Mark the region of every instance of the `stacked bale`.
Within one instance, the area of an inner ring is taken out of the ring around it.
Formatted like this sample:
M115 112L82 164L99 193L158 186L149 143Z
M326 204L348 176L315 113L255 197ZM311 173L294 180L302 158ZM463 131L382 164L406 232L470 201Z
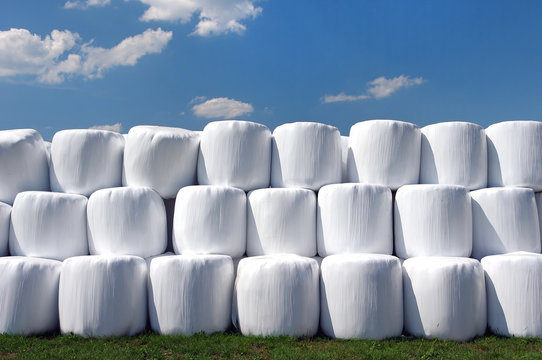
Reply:
M4 256L8 255L9 251L9 243L10 221L12 208L10 205L0 202L0 256Z

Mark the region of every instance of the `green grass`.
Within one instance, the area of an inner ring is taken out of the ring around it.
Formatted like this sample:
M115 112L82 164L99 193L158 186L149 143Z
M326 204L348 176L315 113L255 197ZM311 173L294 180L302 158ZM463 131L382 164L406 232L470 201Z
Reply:
M488 336L465 343L445 341L402 338L383 341L337 340L320 337L305 339L297 339L286 337L246 337L234 332L225 334L185 336L162 336L152 333L146 333L137 337L125 338L89 339L69 335L40 337L24 337L0 335L0 357L15 359L141 359L285 359L355 359L361 358L378 359L504 359L514 358L523 359L542 358L542 339L510 339Z

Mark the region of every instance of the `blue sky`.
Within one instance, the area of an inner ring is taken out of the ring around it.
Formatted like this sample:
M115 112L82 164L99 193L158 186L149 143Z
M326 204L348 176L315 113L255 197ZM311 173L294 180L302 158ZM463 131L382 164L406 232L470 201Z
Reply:
M259 0L62 0L40 1L3 0L0 5L0 128L36 128L47 140L60 129L120 124L122 133L134 125L147 124L171 126L200 130L210 121L228 118L244 119L264 123L273 130L279 124L297 121L315 121L335 125L345 136L354 123L367 119L388 118L414 122L420 126L443 121L471 121L485 126L503 120L542 119L542 1L457 1Z

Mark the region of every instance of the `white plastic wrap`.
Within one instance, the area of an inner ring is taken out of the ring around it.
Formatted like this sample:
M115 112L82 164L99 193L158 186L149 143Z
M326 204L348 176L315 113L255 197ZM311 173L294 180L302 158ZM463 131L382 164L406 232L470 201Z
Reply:
M135 256L117 255L102 255L98 256L88 256L74 257L67 259L63 262L59 288L59 299L58 304L61 333L73 333L80 336L91 337L131 336L141 332L145 329L147 318L147 265L143 259Z
M450 185L407 185L402 187L396 192L394 208L394 218L395 252L398 257L405 259L417 256L458 256L469 257L472 250L472 213L470 196L465 187Z
M61 261L69 257L83 255L88 255L87 224L86 210L87 206L87 198L81 195L36 191L20 192L15 199L11 215L11 221L9 241L9 246L11 255L29 256L47 258Z
M318 254L323 257L330 255L344 253L372 253L393 254L393 228L392 195L390 189L382 185L360 184L348 184L337 184L327 185L321 188L318 194L317 221L317 234Z
M88 238L90 254L105 254L132 255L147 257L163 253L167 246L167 223L165 209L163 201L156 192L149 188L127 187L129 188L116 188L97 190L90 198L87 206Z
M347 167L349 152L349 137L345 136L341 136L341 151L342 156L341 171L341 178L343 183L348 182L348 176Z
M51 144L52 146L51 142L47 141L44 141L45 148L48 161L48 162L50 161L51 149Z
M320 307L319 294L319 268L316 260L295 255L275 255L246 258L240 261L234 290L232 312L232 320L235 327L240 330L243 335L284 335L300 337L314 335L318 331Z
M41 136L37 131L29 129L21 129L17 130L6 130L0 131L0 172L1 176L0 187L0 201L11 205L19 192L30 190L49 190L49 168L46 148Z
M124 153L124 171L123 186L138 186L149 187L156 191L163 198L174 198L181 187L194 184L196 180L196 173L200 138L198 134L192 131L179 128L155 126L135 126L128 132Z
M186 187L180 190L177 196L174 218L173 243L174 249L177 254L222 254L240 258L245 252L246 246L246 196L243 190L234 187L213 185L207 186L200 185Z
M198 332L213 333L227 330L231 323L231 303L234 280L234 269L231 257L224 255L178 255L158 257L151 260L149 270L149 280L148 288L150 324L153 330L161 334L178 334L191 335Z
M516 186L529 187L536 191L542 191L542 122L534 121L509 121L495 124L490 126L486 129L488 152L488 187L505 186Z
M537 206L539 223L540 228L541 240L542 243L542 192L539 192L535 193L535 198Z
M481 263L485 271L488 311L488 326L491 331L502 336L531 337L542 337L542 309L540 305L542 301L542 255L524 252L489 256L482 259Z
M0 295L0 333L4 333L20 335L34 335L52 332L58 330L58 293L59 279L62 263L58 261L26 257L10 256L0 258Z
M429 125L421 129L422 135L420 178L420 184L450 184L463 186L471 190L485 188L487 184L487 143L484 129L476 124L465 122L447 122Z
M202 133L198 162L198 184L203 185L220 185L237 187L247 191L268 187L270 182L271 154L271 132L266 126L253 122L233 120L229 121L218 121L207 124Z
M466 341L485 333L487 323L486 290L484 278L484 271L480 263L475 259L447 257L419 257L405 260L403 266L404 316L404 324L405 332L417 337L448 339L458 341Z
M387 186L394 190L405 184L417 184L419 179L421 137L420 130L416 125L406 122L391 120L371 120L357 123L350 128L350 147L351 155L348 159L348 182L357 182L379 184Z
M471 192L473 224L473 242L472 257L479 259L489 255L503 254L517 251L540 252L541 248L540 230L538 214L534 192L527 188L502 187L483 189Z
M247 256L253 256L280 253L290 253L310 257L316 255L316 194L311 190L295 188L270 188L255 190L247 194Z
M325 184L341 183L342 151L340 131L335 127L319 123L305 122L297 122L278 126L273 133L273 141L271 183L271 187L299 187L311 189L316 191Z
M12 208L10 205L0 202L0 256L4 256L8 255L9 251L9 243L10 221Z
M321 266L321 307L320 326L325 335L335 338L346 338L383 339L401 335L403 328L403 306L402 273L401 264L398 258L388 255L366 254L342 254L329 256L323 259Z
M56 133L52 139L50 169L51 190L58 192L74 193L88 196L99 189L121 186L122 182L122 170L124 143L124 138L121 134L111 131L86 129L88 130L63 130Z

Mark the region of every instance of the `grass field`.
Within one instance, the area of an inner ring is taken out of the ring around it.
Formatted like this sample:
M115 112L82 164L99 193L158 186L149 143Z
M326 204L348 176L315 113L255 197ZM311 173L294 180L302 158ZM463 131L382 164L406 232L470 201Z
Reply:
M467 343L459 343L447 341L401 338L384 341L332 340L322 337L307 339L297 339L285 337L246 337L236 333L208 335L182 336L162 336L152 333L147 333L140 336L130 338L86 339L74 336L23 337L0 335L0 357L14 359L130 359L255 359L357 359L361 358L378 359L499 359L519 358L524 359L538 358L542 359L542 339L508 339L491 336L483 337Z

